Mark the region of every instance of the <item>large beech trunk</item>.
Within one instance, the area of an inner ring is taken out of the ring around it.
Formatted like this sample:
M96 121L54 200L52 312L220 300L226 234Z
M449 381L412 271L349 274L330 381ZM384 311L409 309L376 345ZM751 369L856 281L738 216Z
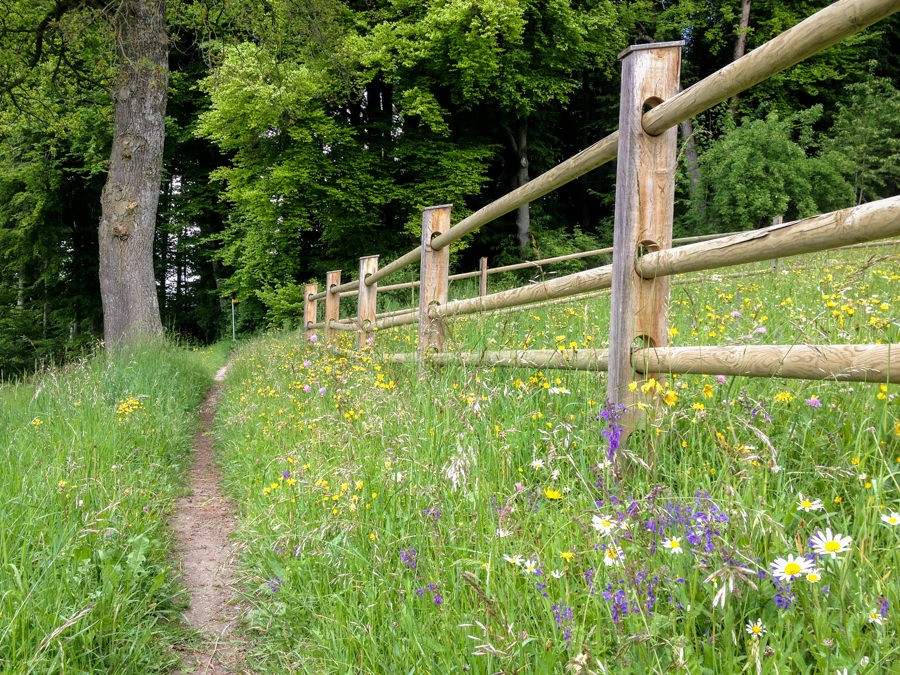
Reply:
M119 76L113 93L115 125L108 177L101 196L102 213L99 228L100 283L104 316L104 334L107 348L163 336L153 266L153 244L162 166L168 79L168 56L165 23L165 0L120 0L114 22L119 43Z

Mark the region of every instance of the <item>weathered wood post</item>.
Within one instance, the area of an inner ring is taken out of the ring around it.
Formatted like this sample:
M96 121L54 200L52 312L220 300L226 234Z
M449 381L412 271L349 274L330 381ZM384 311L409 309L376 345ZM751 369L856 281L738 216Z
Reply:
M487 287L488 281L487 277L488 261L488 257L481 257L479 261L479 296L483 297L487 295Z
M330 342L334 339L336 332L331 323L339 321L340 303L340 295L332 290L335 286L341 285L341 270L335 270L326 272L326 286L325 290L327 294L325 298L325 338L326 342Z
M437 317L431 318L429 310L432 306L446 304L449 284L449 245L436 251L432 246L432 240L449 229L451 205L442 205L426 208L423 213L421 243L422 251L420 266L419 312L418 356L420 360L428 351L443 351L445 338L444 329L444 319Z
M777 215L773 218L772 225L778 225L783 223L783 214ZM777 257L772 260L771 266L773 271L777 272L779 265L779 260Z
M318 305L317 300L311 297L318 293L318 285L314 283L305 284L304 307L304 322L305 336L307 340L316 335L316 329L309 327L317 321L317 317Z
M629 430L635 398L628 386L636 378L631 356L634 348L666 346L668 337L669 281L667 277L644 280L635 272L635 262L640 250L651 251L671 248L677 144L677 128L673 127L656 136L647 134L642 127L642 113L678 93L682 41L631 46L620 54L622 70L611 292L610 347L607 398L612 404L627 407L622 426Z
M358 309L357 313L358 321L358 348L361 349L365 347L368 339L373 335L375 325L377 309L377 282L370 285L366 285L366 277L377 272L379 255L360 257L359 268Z

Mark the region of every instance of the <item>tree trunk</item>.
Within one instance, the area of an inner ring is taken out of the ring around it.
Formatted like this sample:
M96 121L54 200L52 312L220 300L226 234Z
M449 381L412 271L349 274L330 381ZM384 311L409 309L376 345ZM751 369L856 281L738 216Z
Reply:
M153 245L162 166L168 79L168 63L165 0L121 0L117 6L114 21L119 50L119 76L114 93L114 134L108 176L101 195L102 213L99 228L100 281L104 318L104 333L107 351L115 346L163 336L153 266Z
M517 159L518 167L513 182L515 189L529 182L529 163L527 151L527 121L521 120L515 134L512 130L507 129L513 151ZM528 202L517 208L516 222L518 242L522 259L526 258L530 242L530 206Z
M702 184L702 179L699 164L699 159L692 124L690 119L685 119L679 125L679 130L683 139L683 147L685 162L685 167L687 171L689 180L689 187L691 203L695 205L698 210L702 212L705 208L705 204L701 194Z
M741 0L741 17L736 40L733 57L733 62L744 56L746 52L746 38L749 27L749 22L751 6L751 0ZM735 115L738 111L738 106L739 96L736 95L731 98L730 107Z

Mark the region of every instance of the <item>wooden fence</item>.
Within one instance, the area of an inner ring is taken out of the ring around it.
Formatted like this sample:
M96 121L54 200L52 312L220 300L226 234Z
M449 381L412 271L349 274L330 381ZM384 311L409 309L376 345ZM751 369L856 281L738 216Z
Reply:
M779 258L900 236L900 196L800 220L711 239L701 238L673 249L672 231L677 123L696 115L899 10L899 0L840 0L689 88L679 92L681 42L635 45L623 51L619 130L450 227L450 205L430 207L423 212L421 245L380 269L377 255L360 259L358 279L341 284L341 271L328 272L323 292L314 283L306 286L305 326L308 337L323 328L328 340L338 331L356 331L362 347L377 329L419 323L418 347L415 355L397 355L397 359L608 371L606 400L630 409L634 403L628 383L660 373L695 373L884 382L900 381L900 344L667 347L669 286L672 275ZM499 217L566 184L618 156L613 247L489 270L483 258L478 272L449 276L449 245ZM569 352L526 350L464 354L443 352L445 318L565 298L611 288L610 349ZM487 294L488 274L612 252L612 263L515 289ZM377 292L415 286L420 286L418 308L377 314ZM447 302L450 279L480 277L479 297ZM382 278L419 261L420 281L378 287ZM340 320L340 297L358 296L357 317ZM318 322L318 301L324 299L324 322Z

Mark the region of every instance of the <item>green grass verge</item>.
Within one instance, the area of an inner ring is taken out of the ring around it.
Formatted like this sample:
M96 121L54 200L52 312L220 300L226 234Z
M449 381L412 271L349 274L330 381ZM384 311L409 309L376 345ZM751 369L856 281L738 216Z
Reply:
M27 383L0 387L0 671L14 673L141 673L170 671L176 661L169 646L179 637L179 610L184 604L171 558L171 537L165 522L183 482L198 406L217 364L225 358L223 348L194 352L174 348L148 347L111 359L102 357L34 377Z

